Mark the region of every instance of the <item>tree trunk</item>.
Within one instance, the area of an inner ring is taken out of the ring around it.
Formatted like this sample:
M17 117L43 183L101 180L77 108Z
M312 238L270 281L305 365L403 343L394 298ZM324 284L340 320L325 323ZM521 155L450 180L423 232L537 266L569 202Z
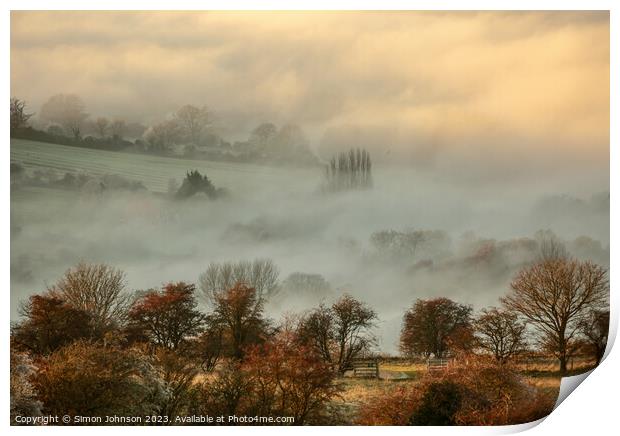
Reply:
M566 374L567 370L567 359L565 355L561 355L559 358L560 364L560 375L564 376Z

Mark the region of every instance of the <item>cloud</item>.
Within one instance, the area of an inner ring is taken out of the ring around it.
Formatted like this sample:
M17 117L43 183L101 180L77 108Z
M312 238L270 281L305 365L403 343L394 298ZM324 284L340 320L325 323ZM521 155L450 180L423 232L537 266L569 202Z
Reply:
M405 156L411 162L449 167L457 161L478 170L492 160L500 167L511 167L516 172L535 161L551 167L560 161L570 167L581 165L606 170L609 156L609 12L151 12L13 12L11 34L11 93L30 102L36 110L54 92L73 92L82 96L90 112L151 122L160 119L184 103L208 104L218 115L221 132L243 138L254 125L264 120L301 123L317 147L327 152L349 141L346 131L354 132L383 156Z

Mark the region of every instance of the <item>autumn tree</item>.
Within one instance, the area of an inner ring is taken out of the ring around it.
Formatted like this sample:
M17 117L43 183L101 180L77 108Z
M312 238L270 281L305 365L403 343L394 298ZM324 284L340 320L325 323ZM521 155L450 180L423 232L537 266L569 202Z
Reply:
M573 351L579 330L579 325L592 310L598 310L604 306L608 298L609 290L606 270L596 264L565 258L551 258L537 263L520 271L511 283L511 292L501 300L507 308L516 312L538 331L540 342L558 358L562 375L566 373L568 359Z
M308 314L301 320L298 333L301 343L308 345L326 362L335 368L339 373L343 373L350 367L353 360L368 351L375 342L372 329L377 318L376 312L370 308L366 304L355 299L346 293L330 307L320 306Z
M295 425L300 425L316 422L325 411L326 406L339 391L339 387L334 382L334 374L329 365L320 358L310 347L300 345L285 331L261 346L256 346L250 350L243 364L243 369L254 385L253 393L254 409L257 414L263 416L293 416Z
M79 341L60 349L41 362L41 367L32 382L43 404L43 413L55 415L84 416L96 416L103 417L107 415L138 416L157 413L160 405L168 395L165 386L146 356L132 349L123 349L112 346L102 347L102 345Z
M11 331L11 340L14 347L18 349L27 351L36 355L46 355L74 341L81 339L95 339L101 337L101 332L97 329L91 314L83 310L74 307L61 298L48 294L31 296L26 304L22 306L20 311L23 319L12 326Z
M199 278L200 287L204 295L207 300L212 300L215 295L233 287L239 283L243 283L250 287L254 288L260 298L266 298L272 295L277 291L278 286L279 268L269 259L256 259L251 261L212 263L207 267L206 271L201 274Z
M174 115L174 119L180 127L182 135L193 145L199 145L201 135L205 129L211 125L211 114L205 106L199 108L192 105L185 105L178 110Z
M229 359L218 369L215 377L209 378L203 381L197 385L196 394L196 399L190 407L189 412L194 414L215 416L220 415L230 416L239 415L252 415L254 411L253 406L254 402L252 396L254 385L253 381L242 368L242 363L233 359Z
M218 327L222 329L224 339L227 346L229 355L237 359L243 358L247 346L263 342L268 333L269 321L264 316L264 301L255 289L243 283L239 283L224 291L215 293L213 300L213 311L208 317L207 321L212 328Z
M159 378L165 387L167 392L165 399L159 403L159 413L163 416L168 416L170 420L185 414L194 398L194 384L199 371L199 366L189 357L172 350L165 348L159 348L153 354L154 366Z
M91 315L98 328L111 328L123 324L130 302L130 296L125 290L125 275L122 271L105 264L93 264L79 263L77 266L66 271L64 276L54 285L49 290L50 294L57 297L78 309L85 311Z
M26 102L22 100L15 98L10 98L10 132L13 133L20 128L25 126L30 118L33 116L33 113L26 113Z
M485 351L492 354L497 362L504 364L511 358L524 349L525 345L525 324L520 321L517 314L503 309L492 308L482 310L480 314L476 319L474 323L476 331L477 345Z
M326 363L310 348L299 344L287 329L283 329L275 336L262 344L249 346L243 361L227 360L216 371L216 376L208 378L197 386L197 398L191 413L215 415L276 416L292 416L296 425L324 423L327 407L340 390L339 385L334 382L335 375L330 366Z
M446 347L455 358L466 357L470 355L474 350L476 346L476 339L473 326L474 325L470 324L457 327L448 337L446 340Z
M579 323L580 332L583 336L588 349L590 350L596 361L596 365L598 365L602 359L606 348L608 339L610 315L609 310L592 310Z
M402 353L409 356L417 354L421 354L427 358L433 355L438 358L443 358L450 349L449 342L452 335L459 334L465 329L469 329L471 325L471 307L457 303L447 298L438 298L426 300L418 299L410 309L405 313L400 338L400 349Z
M204 330L197 339L193 341L189 348L193 351L192 355L200 364L201 369L206 372L211 372L215 369L217 364L223 356L225 352L225 346L224 327L217 317L207 317L206 322L206 326Z
M81 130L86 119L88 118L83 101L77 95L69 94L58 94L51 97L42 105L39 116L44 121L57 124L63 127L66 133L73 135L76 140L81 136Z
M151 343L173 350L177 349L189 339L199 334L204 326L205 316L197 308L194 285L180 282L166 284L161 291L150 290L136 300L129 311L129 328L142 331Z

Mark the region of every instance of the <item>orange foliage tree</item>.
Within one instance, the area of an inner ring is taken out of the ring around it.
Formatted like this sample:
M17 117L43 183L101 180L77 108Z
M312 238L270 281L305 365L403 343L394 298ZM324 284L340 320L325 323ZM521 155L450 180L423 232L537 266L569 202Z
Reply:
M254 397L258 415L268 416L293 416L295 424L300 425L319 418L326 404L338 393L339 387L334 384L334 374L330 367L308 347L298 346L292 338L282 335L263 345L253 347L248 353L244 362L244 369L249 377L254 381Z
M209 378L198 387L198 394L192 412L200 414L274 417L279 416L292 416L296 425L325 422L325 414L328 402L337 395L340 388L334 381L335 374L327 364L309 348L301 346L286 331L260 345L250 346L247 350L243 361L229 360L219 367L215 376Z
M239 359L243 358L246 347L250 345L263 342L267 336L270 322L264 316L264 301L254 288L238 282L235 286L224 291L215 293L213 300L213 312L206 318L210 329L221 329L228 352L232 357Z
M458 336L464 338L469 337L468 341L471 342L471 307L457 303L447 298L438 298L427 300L417 300L404 316L400 340L400 348L402 353L408 356L420 354L428 358L432 354L438 358L442 358L449 350L450 343L456 342L450 338Z
M26 350L36 355L46 355L69 343L79 339L92 339L100 336L89 313L75 308L59 297L47 294L31 296L28 301L21 309L23 320L13 325L11 333L12 345L19 349Z
M129 330L141 332L151 343L173 350L177 349L190 338L200 333L205 321L204 315L196 309L197 303L195 296L195 286L182 282L166 284L161 291L151 290L135 301L129 312Z

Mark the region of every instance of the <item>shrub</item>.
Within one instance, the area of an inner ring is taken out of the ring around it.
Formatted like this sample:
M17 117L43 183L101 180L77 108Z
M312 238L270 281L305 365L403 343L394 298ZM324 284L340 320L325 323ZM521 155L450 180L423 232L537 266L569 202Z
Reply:
M248 354L244 363L244 368L250 378L254 380L254 397L259 415L274 416L293 416L295 425L300 425L319 420L327 404L337 393L339 389L334 383L335 375L328 364L323 361L307 347L299 347L289 338L284 335L280 335L276 339L258 347L254 347Z
M203 193L210 199L214 199L225 194L222 189L216 189L215 187L206 175L202 175L198 170L188 171L181 186L175 194L176 198L183 199L191 197L198 193Z
M41 415L42 404L37 398L35 389L30 380L30 379L36 372L36 368L27 354L23 353L18 353L11 349L10 358L10 409L11 423L14 424L14 420L16 416L28 416L32 417Z
M147 357L135 350L125 350L111 346L105 347L87 342L78 341L57 351L41 362L40 370L34 379L34 385L44 406L42 412L53 415L88 416L100 416L113 415L136 416L157 413L159 406L168 396L165 386Z
M375 396L369 401L363 403L360 409L356 423L362 425L407 425L411 416L411 412L420 401L421 393L419 389L413 389L409 386L403 386L401 385Z
M541 391L525 383L518 374L506 364L495 364L486 359L470 357L467 363L458 364L440 374L428 374L416 384L395 389L371 399L361 406L358 417L359 424L399 425L407 424L414 425L503 425L523 423L539 419L550 413L555 401L554 395Z
M409 421L409 425L454 425L456 421L456 415L460 408L464 397L463 387L450 380L441 380L429 384L423 394L419 404L415 410Z
M293 339L284 333L264 344L251 347L247 351L243 361L228 360L210 377L198 387L194 408L194 412L201 414L233 416L292 416L296 425L325 422L325 414L329 403L338 393L340 389L334 382L335 375L332 369L306 347L299 347Z

